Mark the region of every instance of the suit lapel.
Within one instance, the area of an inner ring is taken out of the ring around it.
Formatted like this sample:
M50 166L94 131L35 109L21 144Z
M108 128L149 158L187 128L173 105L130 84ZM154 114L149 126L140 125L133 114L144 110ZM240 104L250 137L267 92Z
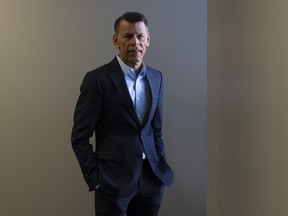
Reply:
M158 90L159 86L158 79L155 79L155 78L151 72L150 69L147 68L146 75L147 81L149 85L150 90L151 100L150 106L149 113L145 119L143 123L143 127L145 125L148 120L149 119L153 117L153 113L152 110L155 110L157 103L157 98Z
M120 66L116 58L114 58L110 64L111 66L111 72L110 74L115 86L118 91L121 98L128 111L131 115L134 120L139 124L140 124L140 122L135 111L134 107L133 102L129 93L126 83L124 75Z

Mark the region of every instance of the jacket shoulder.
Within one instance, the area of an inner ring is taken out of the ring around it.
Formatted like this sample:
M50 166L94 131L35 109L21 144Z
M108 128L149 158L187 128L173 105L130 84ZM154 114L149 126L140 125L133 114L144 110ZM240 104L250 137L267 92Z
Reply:
M162 74L162 72L161 71L146 65L146 69L147 67L146 72L147 76L152 78L153 79L157 80L161 80L163 79Z
M99 67L87 72L86 75L91 76L100 76L104 75L104 76L110 72L114 71L116 70L117 72L120 68L120 67L115 57L112 61Z

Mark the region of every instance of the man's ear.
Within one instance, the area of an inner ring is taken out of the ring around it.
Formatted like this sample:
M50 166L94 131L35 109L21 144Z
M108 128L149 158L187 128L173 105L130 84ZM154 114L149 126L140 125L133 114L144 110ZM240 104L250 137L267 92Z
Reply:
M118 41L118 37L115 33L113 36L113 40L112 38L114 47L118 49L119 48Z
M146 46L149 47L150 45L150 33L148 31L147 44Z

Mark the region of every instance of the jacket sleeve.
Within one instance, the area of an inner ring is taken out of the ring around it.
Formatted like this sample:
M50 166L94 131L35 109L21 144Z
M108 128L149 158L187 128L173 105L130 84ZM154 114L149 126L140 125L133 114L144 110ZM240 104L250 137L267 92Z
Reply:
M92 72L88 72L85 76L83 80L82 84L80 88L80 95L77 102L74 114L74 123L72 131L71 139L72 145L73 150L77 158L82 172L85 180L88 185L90 191L94 190L98 182L98 165L96 156L91 143L90 145L90 139L93 135L98 119L102 106L102 95L101 86L98 79Z

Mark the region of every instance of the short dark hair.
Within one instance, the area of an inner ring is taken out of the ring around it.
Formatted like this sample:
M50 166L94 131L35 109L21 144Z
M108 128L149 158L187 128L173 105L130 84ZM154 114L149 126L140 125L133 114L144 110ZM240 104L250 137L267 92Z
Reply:
M124 20L130 23L143 22L148 30L148 21L144 15L138 12L126 12L121 16L116 19L114 25L114 30L115 34L118 34L119 30L119 26L121 21Z

